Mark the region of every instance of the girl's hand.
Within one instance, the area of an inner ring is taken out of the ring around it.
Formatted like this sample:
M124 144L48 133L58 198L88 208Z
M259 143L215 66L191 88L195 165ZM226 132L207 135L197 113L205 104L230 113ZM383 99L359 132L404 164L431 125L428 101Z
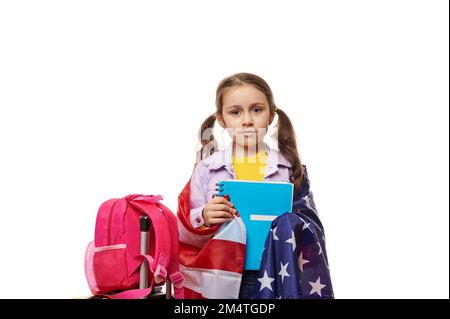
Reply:
M233 204L222 197L218 196L211 199L207 204L203 210L203 214L204 224L207 227L218 224L221 224L232 220L233 216L236 212L236 209L233 208Z

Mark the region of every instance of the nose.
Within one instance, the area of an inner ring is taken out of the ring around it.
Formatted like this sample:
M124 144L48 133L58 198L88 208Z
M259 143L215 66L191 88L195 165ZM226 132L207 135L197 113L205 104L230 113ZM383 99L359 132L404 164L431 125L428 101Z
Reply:
M253 125L253 121L251 116L249 112L244 112L243 117L242 126L246 127L251 126Z

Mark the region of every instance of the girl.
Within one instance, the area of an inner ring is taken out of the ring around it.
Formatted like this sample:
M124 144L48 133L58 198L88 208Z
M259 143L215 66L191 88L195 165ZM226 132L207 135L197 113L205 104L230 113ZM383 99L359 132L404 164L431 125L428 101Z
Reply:
M190 183L190 224L195 229L202 229L219 226L232 220L233 216L236 212L232 203L222 197L214 197L216 182L227 179L238 179L260 181L272 181L293 182L295 194L298 190L302 181L302 167L297 148L295 135L293 127L287 115L275 105L272 92L265 80L256 75L248 73L238 73L223 79L218 86L216 93L216 112L207 118L201 126L200 133L202 147L197 156L197 162ZM258 271L244 271L239 292L239 298L247 298L251 297L258 282ZM224 150L219 151L212 132L215 121L231 136L232 142L229 147ZM276 145L272 146L264 140L269 126L275 118L275 112L278 116Z
M214 197L217 181L232 179L290 182L294 184L294 208L305 207L304 203L314 205L309 193L309 186L305 167L301 165L293 127L287 115L275 105L272 92L268 84L259 76L248 73L238 73L224 79L220 82L216 92L216 111L203 122L200 129L201 148L197 155L197 162L190 180L179 196L178 208L181 270L183 274L185 294L186 298L252 298L257 291L263 293L260 298L270 298L284 296L295 298L301 298L301 287L296 287L295 293L272 295L266 293L275 292L270 283L271 278L262 275L257 271L242 271L245 254L245 229L240 218L232 218L236 212L232 202L223 197ZM216 120L232 139L232 143L224 150L219 150L213 134L213 128ZM269 126L275 118L278 114L275 145L266 141L265 137ZM300 232L314 222L296 217L304 223L300 227ZM291 265L296 265L298 256L291 251ZM313 287L322 287L323 278ZM280 291L283 280L273 282L280 285ZM314 234L315 238L322 237L322 232L318 235ZM302 264L301 272L307 267ZM263 267L271 267L267 263ZM303 282L308 283L303 276Z
M286 114L275 105L272 92L267 83L259 76L248 73L238 73L222 80L217 89L216 96L216 112L207 118L201 126L201 142L202 146L197 156L197 164L194 170L191 180L195 181L201 178L209 181L205 194L204 189L200 189L198 194L194 188L198 186L191 182L191 207L195 207L191 212L191 219L194 227L209 226L224 223L234 211L232 204L220 197L213 199L214 187L216 182L224 178L230 178L250 180L266 180L290 182L294 183L294 194L301 184L301 163L299 158L293 126ZM218 152L217 144L212 133L212 129L216 120L230 135L233 141L229 147L225 150ZM276 112L278 116L277 135L277 145L273 147L268 143L264 142L264 137L275 116ZM214 174L202 175L206 166L210 169L214 167ZM207 195L208 202L198 205L202 200L195 195Z

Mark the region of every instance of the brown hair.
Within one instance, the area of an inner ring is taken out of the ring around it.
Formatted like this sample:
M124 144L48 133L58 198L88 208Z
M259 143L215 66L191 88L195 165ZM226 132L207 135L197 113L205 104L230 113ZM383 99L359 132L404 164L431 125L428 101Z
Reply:
M298 190L301 184L302 176L302 167L297 148L296 138L292 123L285 112L276 107L271 89L265 80L258 76L250 73L237 73L223 79L219 84L216 91L216 112L210 116L202 123L199 134L199 138L202 146L197 155L197 159L196 163L209 156L218 150L217 142L212 132L216 119L216 114L222 114L223 102L223 96L227 89L245 84L250 84L263 93L266 97L269 104L269 110L272 115L275 111L278 115L278 146L280 151L291 164L290 179L294 184L294 192Z

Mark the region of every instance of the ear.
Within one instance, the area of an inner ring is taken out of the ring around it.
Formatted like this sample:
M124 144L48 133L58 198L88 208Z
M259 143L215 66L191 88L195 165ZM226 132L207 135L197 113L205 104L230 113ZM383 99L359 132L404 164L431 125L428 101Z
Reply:
M225 129L226 127L226 126L223 119L222 114L216 114L216 119L218 123L219 123L221 127Z
M275 116L275 112L273 112L270 116L269 125L271 125L273 121Z

